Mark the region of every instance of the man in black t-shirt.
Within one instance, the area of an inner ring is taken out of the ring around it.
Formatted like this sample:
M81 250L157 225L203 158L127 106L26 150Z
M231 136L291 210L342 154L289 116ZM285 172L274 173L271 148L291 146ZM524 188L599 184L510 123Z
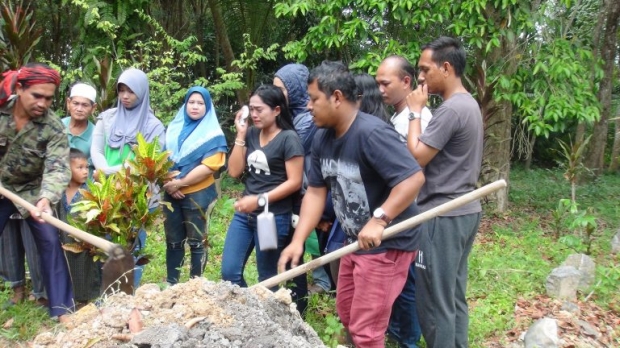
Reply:
M290 261L293 267L303 251L303 243L319 221L324 210L327 191L331 190L336 215L347 235L347 243L359 243L361 250L341 258L336 301L338 314L356 346L363 347L383 346L384 338L393 302L403 288L417 243L418 228L409 229L385 241L381 241L382 232L392 221L396 223L416 215L417 209L414 200L425 180L420 167L402 142L394 129L374 116L359 112L356 105L357 93L354 79L345 66L335 62L325 62L312 71L308 79L310 100L308 106L319 129L312 144L312 163L308 179L309 186L302 203L300 220L291 243L282 253L279 263L280 271Z

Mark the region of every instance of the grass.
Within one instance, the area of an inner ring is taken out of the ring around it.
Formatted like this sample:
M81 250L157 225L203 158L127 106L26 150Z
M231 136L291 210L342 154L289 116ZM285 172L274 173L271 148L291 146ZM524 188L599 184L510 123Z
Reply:
M518 298L531 299L545 292L544 285L547 275L569 255L575 251L553 238L551 212L557 207L558 199L570 197L570 188L559 170L538 169L529 171L516 168L511 172L510 189L510 210L504 214L485 212L483 223L469 260L469 275L468 298L470 306L470 347L483 347L491 340L505 344L505 333L514 327L514 306ZM598 226L597 236L593 243L592 256L597 264L596 285L586 293L579 295L581 301L593 290L590 300L605 308L619 311L620 296L617 291L620 280L619 256L610 256L610 240L620 225L620 175L603 175L597 180L581 184L577 191L577 201L581 208L593 207ZM226 177L223 182L223 196L217 203L210 220L209 243L209 260L204 276L216 282L220 279L221 256L226 232L233 213L232 203L242 190L242 186ZM0 324L14 317L13 328L0 329L0 336L14 345L23 344L41 330L53 328L54 324L47 316L46 311L31 304L24 304L0 313ZM334 346L337 341L337 331L341 328L336 316L334 296L322 294L310 297L306 321L312 326L327 345ZM146 251L154 257L146 267L143 282L163 283L165 276L165 242L163 231L159 229L150 235ZM249 284L256 284L257 275L253 255L245 269L245 277ZM8 291L0 292L0 304L8 299ZM183 282L188 279L188 267L184 267L181 278ZM573 233L564 229L563 234Z

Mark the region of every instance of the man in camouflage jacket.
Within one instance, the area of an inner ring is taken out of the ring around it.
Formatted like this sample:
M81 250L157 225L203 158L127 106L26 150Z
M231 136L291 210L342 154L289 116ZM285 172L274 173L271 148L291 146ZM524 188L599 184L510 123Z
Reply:
M0 181L2 185L36 206L36 210L28 211L21 207L17 207L9 200L5 198L0 199L0 234L8 220L10 215L18 211L26 218L34 237L41 260L43 279L49 299L50 315L64 321L68 319L65 315L74 308L72 286L66 261L60 243L57 229L40 218L41 211L51 213L51 206L58 202L72 175L69 165L69 146L62 122L49 108L60 80L58 72L46 65L34 63L23 67L18 71L10 71L3 74L4 78L0 84Z

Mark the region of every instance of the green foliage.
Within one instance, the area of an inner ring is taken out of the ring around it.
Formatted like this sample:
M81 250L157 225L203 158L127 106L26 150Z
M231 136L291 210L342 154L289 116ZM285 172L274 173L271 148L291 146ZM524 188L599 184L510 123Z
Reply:
M506 75L500 76L498 82L503 91L512 91L512 93L500 94L497 98L508 100L517 107L516 112L524 124L538 136L548 137L551 132L564 132L568 124L576 122L592 123L600 118L599 103L597 99L595 85L590 81L584 81L584 77L589 76L593 60L591 49L567 39L558 38L550 42L534 46L530 55L520 56L517 72L511 76ZM602 76L602 71L597 68L595 80L599 80Z
M222 69L216 69L215 78L209 80L205 77L192 77L192 68L199 64L204 64L207 59L197 41L196 36L190 35L182 40L176 39L167 33L158 21L141 9L145 2L141 0L134 0L114 10L106 2L94 1L71 0L71 4L81 8L86 12L85 25L94 30L102 32L107 40L101 40L98 44L88 48L82 61L76 68L65 73L65 83L69 84L76 80L91 81L98 89L100 111L114 106L116 78L125 68L134 67L145 71L149 78L151 103L158 118L166 124L174 117L188 88L194 85L199 85L208 88L215 104L221 98L234 95L235 91L244 87L241 73L229 73ZM153 29L155 35L148 37L135 34L127 34L119 38L117 34L129 15L135 15L135 20ZM267 53L271 54L275 48L271 48ZM137 4L132 10L131 3Z
M564 230L569 227L568 217L572 214L577 213L577 205L572 200L568 199L560 199L556 209L552 210L551 214L553 219L551 223L552 228L554 233L555 240L559 240Z
M83 23L88 26L93 26L111 39L117 38L119 30L127 23L127 20L134 10L142 8L148 3L148 0L138 0L116 1L112 3L100 0L63 0L63 2L68 2L75 6L84 10Z
M573 143L572 140L567 143L561 140L558 140L561 150L561 154L564 160L562 165L565 169L564 178L570 183L573 190L572 200L575 201L574 188L577 183L580 176L585 172L587 172L587 168L583 164L583 159L582 161L583 154L591 138L591 135L583 140Z
M37 334L39 330L46 329L54 325L53 321L49 317L47 309L39 306L35 302L25 301L24 302L0 311L0 323L6 323L12 319L12 325L5 327L0 327L0 345L7 347L11 346L16 347L16 342L30 340ZM4 283L5 286L3 290L0 290L0 304L6 303L11 297L11 291L8 290L8 283Z
M0 8L1 21L0 40L0 70L3 71L11 69L15 70L22 66L30 61L32 54L41 37L42 29L37 27L33 17L33 10L30 6L32 3L19 1L14 9L9 2L3 2Z
M566 235L560 238L559 241L571 249L579 253L583 253L588 255L592 255L592 250L594 239L600 235L596 234L598 225L596 221L596 216L594 210L590 208L580 211L575 208L567 218L570 229L574 231L574 234L570 235Z
M305 320L312 326L326 346L331 347L336 347L338 344L340 339L344 334L343 330L344 328L337 315L335 307L335 299L333 295L334 294L325 293L312 295L308 299L308 306L306 310L306 316Z
M316 18L316 20L303 37L298 40L289 42L282 48L287 58L303 62L312 55L320 55L333 59L339 59L349 63L353 69L374 72L382 59L391 54L401 54L413 60L419 55L419 41L414 39L418 33L411 32L411 24L415 24L416 32L419 28L418 18L424 21L435 21L437 16L426 9L422 11L412 11L414 1L381 1L377 0L355 1L340 0L324 2L306 1L281 1L275 5L275 13L277 17L305 17Z
M609 306L617 311L620 310L620 299L618 299L618 284L620 284L620 266L611 261L607 266L600 265L596 267L596 279L598 279L597 283L595 284L594 291L596 293L598 301Z
M339 342L338 339L342 333L344 328L338 317L336 315L329 313L325 318L325 322L326 326L325 330L321 334L321 338L325 344L331 347L337 346Z
M254 44L252 42L249 34L243 34L244 52L239 55L239 58L233 61L231 66L239 68L240 71L245 71L246 77L246 86L252 86L256 83L254 77L258 69L259 63L266 61L275 61L277 56L277 49L279 48L279 44L275 43L265 49Z
M132 250L139 230L143 228L148 232L152 230L156 224L161 223L162 210L160 205L168 203L163 202L155 208L150 207L153 196L153 185L162 185L173 173L168 173L173 163L168 160L169 153L160 151L157 138L148 144L139 133L138 142L134 149L135 158L127 161L123 169L111 175L107 176L100 172L98 180L87 182L88 190L81 190L83 198L75 203L71 211L73 223L99 237L109 237L113 242Z
M564 177L569 183L571 187L571 200L560 199L558 206L552 213L553 220L552 224L555 234L555 238L571 249L590 255L592 244L595 234L597 228L596 217L591 207L584 210L580 210L576 198L576 188L579 176L586 170L582 163L582 156L590 137L585 139L574 144L570 140L569 144L559 140L562 155L565 161L562 165L566 168L564 173ZM567 227L576 233L572 235L567 235L560 237L562 229Z

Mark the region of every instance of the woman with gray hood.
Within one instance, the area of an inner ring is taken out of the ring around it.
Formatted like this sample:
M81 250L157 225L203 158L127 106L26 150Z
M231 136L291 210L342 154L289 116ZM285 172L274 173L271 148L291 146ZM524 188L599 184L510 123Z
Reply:
M309 74L307 67L301 64L296 64L292 63L284 66L276 72L273 82L274 85L280 87L283 91L288 102L289 109L292 114L294 127L302 141L305 151L305 155L309 155L312 141L317 129L312 119L312 116L306 107L309 101L309 97L307 93L307 82Z
M293 203L293 213L298 216L301 204L301 198L305 192L307 185L306 174L309 168L311 147L312 141L317 130L317 128L314 124L311 113L307 109L307 105L309 101L307 90L309 71L307 67L301 64L292 63L284 66L275 73L273 84L281 88L287 100L289 108L293 117L293 124L297 133L301 139L304 150L304 172L302 188L300 193ZM297 305L299 312L303 314L307 304L307 300L308 288L306 274L293 278L294 285L290 288L293 298ZM321 276L329 282L329 277L327 274L321 275L313 273L313 278L317 278ZM294 228L291 228L290 238L292 238Z

